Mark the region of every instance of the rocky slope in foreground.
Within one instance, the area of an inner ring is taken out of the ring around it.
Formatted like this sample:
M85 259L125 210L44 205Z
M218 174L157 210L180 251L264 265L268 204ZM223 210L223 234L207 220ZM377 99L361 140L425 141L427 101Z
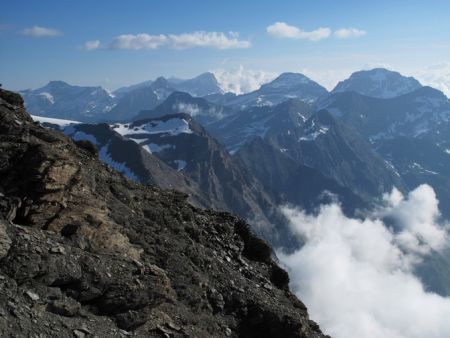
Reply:
M75 143L58 132L47 130L34 123L24 110L21 96L0 89L0 336L67 337L231 337L323 337L317 325L308 319L306 307L288 290L288 275L271 260L271 251L267 244L253 235L243 221L229 214L195 208L186 202L183 194L135 184L103 165L85 143Z

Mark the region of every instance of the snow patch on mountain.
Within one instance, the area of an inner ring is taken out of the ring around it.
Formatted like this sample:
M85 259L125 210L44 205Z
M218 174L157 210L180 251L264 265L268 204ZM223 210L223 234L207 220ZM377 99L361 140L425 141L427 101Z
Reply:
M44 117L43 116L31 115L31 116L33 120L42 124L46 123L61 126L59 127L64 127L68 126L72 124L80 124L80 122L76 121L60 119Z
M110 154L109 151L109 143L99 149L99 158L105 163L117 171L121 173L126 177L130 179L135 181L139 181L139 179L137 175L129 168L123 163L117 162L112 159Z
M410 167L412 169L419 170L420 172L435 175L439 174L438 173L434 171L428 170L424 168L418 163L414 162Z
M325 127L323 126L316 130L304 135L305 136L300 137L299 141L312 141L314 140L321 135L323 135L327 133L329 129L329 127Z
M162 101L168 97L170 95L171 91L164 88L159 88L155 90L152 92L156 95L157 99L157 100Z
M182 160L175 160L173 161L177 166L177 171L181 171L182 170L186 167L187 163L186 161Z
M115 104L105 106L103 110L104 113L105 111L105 113L110 111L115 107L117 106L117 103L113 103Z
M326 125L322 125L318 123L316 123L316 120L312 119L309 126L307 126L305 130L305 134L301 137L299 138L299 142L302 141L312 141L316 139L318 137L327 133L330 128L330 127Z
M163 134L171 136L175 136L184 133L189 134L193 133L189 126L189 122L184 119L176 118L172 118L167 120L156 120L147 122L139 125L127 123L128 124L116 124L110 125L114 130L123 136L139 134L145 135L146 134Z
M143 148L151 154L157 153L163 151L167 149L174 149L176 148L175 145L168 144L164 144L160 145L153 143L148 143L150 144L143 145ZM136 140L134 139L130 139L132 140L136 142Z

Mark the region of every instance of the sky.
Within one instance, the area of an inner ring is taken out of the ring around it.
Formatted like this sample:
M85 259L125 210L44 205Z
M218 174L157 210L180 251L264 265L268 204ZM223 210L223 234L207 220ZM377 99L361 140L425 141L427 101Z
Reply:
M339 81L349 76L353 71L381 66L412 75L445 91L450 84L450 42L447 37L450 30L450 2L442 0L428 1L342 1L328 0L306 1L299 0L287 1L178 1L172 0L156 1L28 1L16 0L3 3L0 17L0 79L4 87L14 90L39 87L51 80L60 80L79 85L98 85L111 89L155 78L159 76L189 78L209 70L222 75L224 81L246 81L252 76L265 81L284 71L301 72L330 89Z

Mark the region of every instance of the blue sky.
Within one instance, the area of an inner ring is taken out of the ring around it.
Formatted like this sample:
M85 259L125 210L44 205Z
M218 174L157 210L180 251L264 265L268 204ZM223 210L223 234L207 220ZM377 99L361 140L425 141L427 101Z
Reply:
M329 87L355 70L383 65L410 75L428 77L427 68L439 74L449 69L450 55L450 1L344 1L328 0L306 1L138 1L26 1L16 0L3 3L0 15L0 78L4 87L14 89L35 88L55 79L64 80L73 84L100 85L110 89L154 78L160 75L187 78L208 70L236 71L238 68L271 74L287 71L302 72ZM160 40L156 46L148 43L156 37ZM87 50L85 44L89 41L92 50ZM341 35L335 32L345 28ZM116 38L127 33L128 37ZM137 34L147 34L138 38Z

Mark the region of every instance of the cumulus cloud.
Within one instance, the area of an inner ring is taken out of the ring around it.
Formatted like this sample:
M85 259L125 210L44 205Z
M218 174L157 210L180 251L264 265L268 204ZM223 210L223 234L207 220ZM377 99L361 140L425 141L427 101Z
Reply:
M337 30L333 32L330 28L326 27L321 27L317 29L310 31L305 31L298 27L291 25L289 25L284 22L276 22L266 28L267 33L272 36L278 38L302 39L307 40L313 41L317 41L328 38L333 35L335 37L339 39L357 38L366 35L366 31L354 28L342 28Z
M375 214L379 217L390 219L397 227L396 241L399 247L405 252L410 253L414 253L422 255L427 254L432 250L438 251L442 250L446 243L447 239L446 230L435 223L439 215L438 202L434 191L429 185L422 185L409 193L407 200L403 196L399 191L395 189L389 194L384 196L384 200L388 204Z
M43 37L52 37L61 36L62 32L52 28L43 27L39 26L33 26L33 27L22 30L22 34L27 36L40 38Z
M440 90L448 97L450 97L450 62L443 62L441 63L435 64L425 68L418 71L413 74L422 84L431 86Z
M113 40L109 45L109 49L129 49L133 50L152 49L156 49L160 47L168 42L168 37L162 34L160 35L151 35L143 33L134 35L132 34L125 34L117 36Z
M293 232L306 243L301 249L289 255L278 250L277 255L290 272L291 286L298 296L307 304L311 317L318 322L326 333L337 338L410 338L434 337L439 338L450 337L450 299L426 291L420 280L413 274L414 266L433 250L442 250L448 238L447 231L448 225L438 224L439 215L438 202L432 188L424 184L405 196L396 190L384 197L385 204L363 219L346 218L338 204L323 205L316 215L309 215L301 210L283 207L283 212L289 218Z
M182 102L176 103L178 104L173 105L173 109L178 112L181 113L186 113L194 117L195 116L206 116L211 117L218 120L219 119L224 117L223 110L221 107L215 107L213 106L207 109L203 109L196 104L186 103Z
M94 40L92 41L87 41L84 45L84 49L89 50L95 50L100 48L100 41L98 40Z
M340 39L344 39L361 37L365 35L366 35L366 31L354 28L342 28L337 30L332 34L336 37Z
M289 25L283 22L276 22L266 28L267 33L272 36L279 38L304 39L312 41L318 41L327 38L331 35L331 30L325 27L321 27L315 30L311 31L305 31L295 26Z
M192 116L195 116L201 113L202 112L198 105L189 103L180 102L173 106L173 108L174 110L181 113L186 113Z
M232 32L228 33L228 35L222 32L214 32L196 31L198 32L186 33L178 35L169 35L172 47L178 49L182 49L200 47L207 47L220 49L249 48L251 45L249 41L239 40L238 34L236 32Z
M216 32L196 31L194 32L179 34L167 34L152 35L144 33L140 34L125 34L117 36L109 43L107 48L115 50L120 49L134 50L157 49L164 47L176 49L185 49L203 47L219 49L225 49L248 48L252 46L249 41L239 39L239 34L235 32L224 33L222 32ZM88 50L98 49L101 45L99 40L85 42L85 47L89 45L96 48L84 48Z
M260 88L262 84L269 82L278 76L278 73L269 72L260 70L255 70L247 69L241 65L239 67L232 69L218 69L212 70L212 72L216 78L221 88L225 92L229 92L237 94L242 94L256 90Z

